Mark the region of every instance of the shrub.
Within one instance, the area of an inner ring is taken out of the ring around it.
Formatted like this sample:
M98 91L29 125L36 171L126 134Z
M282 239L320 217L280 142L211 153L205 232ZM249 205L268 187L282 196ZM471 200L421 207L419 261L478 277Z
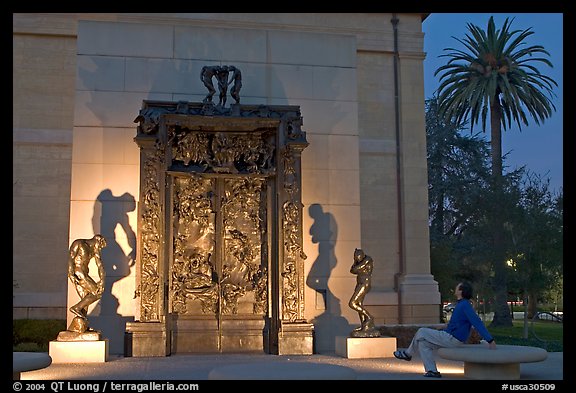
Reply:
M21 319L17 320L13 320L13 351L32 352L47 351L49 342L57 338L59 332L66 329L66 321L57 319L38 320L30 319Z
M13 351L16 352L48 352L48 346L46 345L40 345L36 343L30 342L25 342L14 345L13 346Z

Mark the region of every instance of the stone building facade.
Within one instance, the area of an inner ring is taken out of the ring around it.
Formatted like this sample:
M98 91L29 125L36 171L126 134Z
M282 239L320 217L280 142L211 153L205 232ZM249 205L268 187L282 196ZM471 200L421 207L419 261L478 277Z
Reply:
M70 318L65 309L77 295L68 284L66 270L68 246L75 239L102 233L110 243L103 253L107 276L105 295L91 310L91 324L109 338L111 353L123 353L126 324L140 320L137 243L140 176L140 148L136 142L136 119L144 101L201 102L207 93L199 78L202 66L231 64L242 70L242 104L299 107L308 144L301 156L302 245L304 254L304 318L314 326L314 352L334 351L334 337L346 335L359 323L357 314L347 306L356 281L350 270L355 248L361 248L374 259L372 289L364 301L378 325L427 324L439 322L439 288L430 272L425 121L424 107L422 14L352 13L304 14L192 14L82 14L13 14L13 318Z

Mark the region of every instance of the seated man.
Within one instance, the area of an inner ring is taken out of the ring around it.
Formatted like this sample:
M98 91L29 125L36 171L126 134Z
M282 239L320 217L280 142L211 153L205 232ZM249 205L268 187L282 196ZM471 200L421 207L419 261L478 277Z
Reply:
M496 349L496 343L473 308L470 300L472 297L472 286L466 282L461 282L456 287L454 292L458 301L446 329L440 330L425 327L418 329L408 348L404 350L398 350L394 352L394 356L399 359L410 361L415 352L418 351L423 362L425 370L425 377L441 378L441 374L438 372L434 358L434 350L443 347L455 347L464 344L469 337L472 325L478 332L489 344L490 349Z

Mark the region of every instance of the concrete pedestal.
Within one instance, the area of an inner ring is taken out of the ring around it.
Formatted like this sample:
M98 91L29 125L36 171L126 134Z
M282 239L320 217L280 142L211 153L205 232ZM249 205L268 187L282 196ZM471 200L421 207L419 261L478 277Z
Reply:
M102 339L104 340L92 341L50 341L49 346L49 354L52 359L52 363L102 363L108 361L109 349L108 339Z
M124 355L128 357L137 357L166 356L170 355L170 341L169 339L170 333L165 322L127 322L124 340Z
M361 338L337 336L335 346L337 356L338 355L347 358L355 359L362 358L382 358L393 357L393 353L397 348L397 342L395 337L379 337Z
M313 335L314 325L309 323L286 323L282 322L282 326L278 334L278 355L309 355L313 354Z

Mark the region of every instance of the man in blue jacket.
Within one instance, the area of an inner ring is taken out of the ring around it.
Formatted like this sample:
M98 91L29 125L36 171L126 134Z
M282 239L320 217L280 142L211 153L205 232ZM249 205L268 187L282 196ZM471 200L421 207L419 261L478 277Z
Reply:
M456 287L454 292L457 299L457 303L449 322L446 328L441 330L425 327L418 329L408 348L404 350L398 350L394 352L394 356L399 359L410 361L416 350L420 354L425 370L425 377L441 378L440 372L438 372L434 356L434 350L443 347L454 347L465 344L470 334L472 326L477 330L481 337L489 343L489 349L496 349L496 344L493 338L486 328L478 315L474 310L470 301L472 297L472 286L466 282L461 282Z

